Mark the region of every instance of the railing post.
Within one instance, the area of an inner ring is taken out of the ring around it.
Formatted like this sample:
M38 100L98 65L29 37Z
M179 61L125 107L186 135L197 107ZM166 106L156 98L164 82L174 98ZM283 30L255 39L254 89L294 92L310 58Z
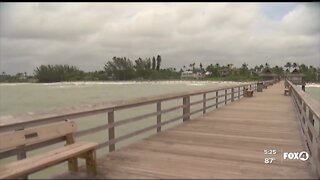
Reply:
M108 129L108 136L109 142L115 139L115 132L114 127L112 127ZM114 110L113 110L109 112L108 113L108 124L113 124L114 122ZM111 144L109 144L109 152L111 152L115 150L115 144L113 143Z
M225 104L227 104L227 89L225 89Z
M183 107L184 105L183 110L183 121L186 121L190 119L190 97L189 95L184 97L183 98Z
M207 113L206 112L206 93L204 93L203 96L203 114Z
M17 160L19 160L26 159L27 155L26 156L25 145L20 145L22 146L18 146L17 149L19 149L22 151L18 153L17 156ZM21 177L22 179L26 180L28 179L28 175L25 175ZM16 131L20 131L25 129L24 128L24 127L17 129L16 130Z
M234 88L232 88L231 91L231 102L235 101L234 100Z
M250 83L249 88L250 91L252 88Z
M158 102L157 103L157 113L158 111L157 120L157 125L161 124L161 112L160 114L161 110L161 101L160 101ZM161 126L157 127L157 132L160 132L161 130Z
M240 98L240 87L238 87L238 101Z
M218 101L219 103L218 99L219 101L218 93L218 89L216 92L216 110L218 107Z
M24 149L25 145L20 145L22 146L18 146L17 149L21 149L22 152L18 153L17 156L17 160L21 160L26 158L26 153ZM16 131L20 131L25 129L22 127L23 128L16 129Z

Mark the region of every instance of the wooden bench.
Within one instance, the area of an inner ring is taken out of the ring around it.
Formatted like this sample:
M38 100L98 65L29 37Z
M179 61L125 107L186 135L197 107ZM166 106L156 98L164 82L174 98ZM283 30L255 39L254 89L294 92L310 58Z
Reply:
M263 83L263 88L266 89L268 88L268 84L267 83Z
M244 89L244 94L243 92L244 96L245 97L253 97L253 90L248 90L248 88Z
M61 122L43 126L39 126L17 131L1 133L0 136L0 149L15 149L20 146L35 144L53 139L64 137L66 141L66 145L57 149L37 155L20 160L4 165L0 166L0 179L8 179L19 178L65 161L68 161L68 167L70 171L78 171L78 158L84 158L86 162L87 173L91 176L96 175L96 152L95 150L98 144L94 142L75 142L73 133L75 132L76 128L75 123L68 121L64 121L66 122Z
M284 95L291 95L291 91L290 93L291 88L289 87L290 88L285 88L284 93Z

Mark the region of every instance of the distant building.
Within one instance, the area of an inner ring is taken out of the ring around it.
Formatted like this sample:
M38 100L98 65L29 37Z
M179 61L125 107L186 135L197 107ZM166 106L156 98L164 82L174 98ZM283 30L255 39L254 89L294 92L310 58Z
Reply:
M286 76L286 80L287 79L293 83L293 84L300 85L305 85L305 82L303 78L305 75L302 73L296 68L291 72L287 72L285 76Z
M223 67L219 68L219 75L222 77L224 77L232 74L232 69L229 67Z
M192 71L188 70L181 73L181 79L184 80L190 80L197 79L201 79L205 76L203 74L198 72L199 73L193 73Z
M266 67L268 68L266 68L262 71L263 72L258 75L261 76L263 81L274 80L278 78L279 78L277 74L273 73L270 69L271 68Z
M212 75L212 72L207 71L205 74L205 76L209 76Z

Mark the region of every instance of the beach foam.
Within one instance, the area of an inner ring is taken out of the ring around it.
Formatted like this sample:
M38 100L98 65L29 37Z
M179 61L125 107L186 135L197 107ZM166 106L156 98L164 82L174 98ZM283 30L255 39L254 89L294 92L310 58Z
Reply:
M223 85L232 84L236 84L247 83L245 82L225 81L192 81L178 80L174 80L172 81L85 81L65 82L44 83L0 83L0 86L7 86L28 85L34 85L47 86L64 88L67 87L74 87L74 86L78 87L82 87L96 85L121 85L140 84L158 84L162 85L171 84L181 84L193 86L202 86L210 84L225 84Z
M318 83L309 83L305 85L307 86L305 87L315 87L320 88L320 84Z

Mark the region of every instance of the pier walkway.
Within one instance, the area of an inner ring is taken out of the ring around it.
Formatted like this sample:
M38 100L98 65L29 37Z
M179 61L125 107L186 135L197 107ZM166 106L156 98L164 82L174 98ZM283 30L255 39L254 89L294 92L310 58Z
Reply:
M98 174L97 178L123 179L128 178L132 179L141 178L198 178L214 179L229 178L277 179L281 178L292 179L302 179L315 178L311 172L310 164L306 161L294 160L283 160L283 152L298 152L306 150L303 140L298 119L295 113L295 108L291 98L283 95L284 89L284 83L280 82L266 89L261 93L255 92L253 98L245 98L217 109L198 118L190 120L170 129L157 134L116 151L112 152L98 160ZM276 155L270 155L264 153L265 150L276 150ZM265 164L265 158L274 161L269 164Z

